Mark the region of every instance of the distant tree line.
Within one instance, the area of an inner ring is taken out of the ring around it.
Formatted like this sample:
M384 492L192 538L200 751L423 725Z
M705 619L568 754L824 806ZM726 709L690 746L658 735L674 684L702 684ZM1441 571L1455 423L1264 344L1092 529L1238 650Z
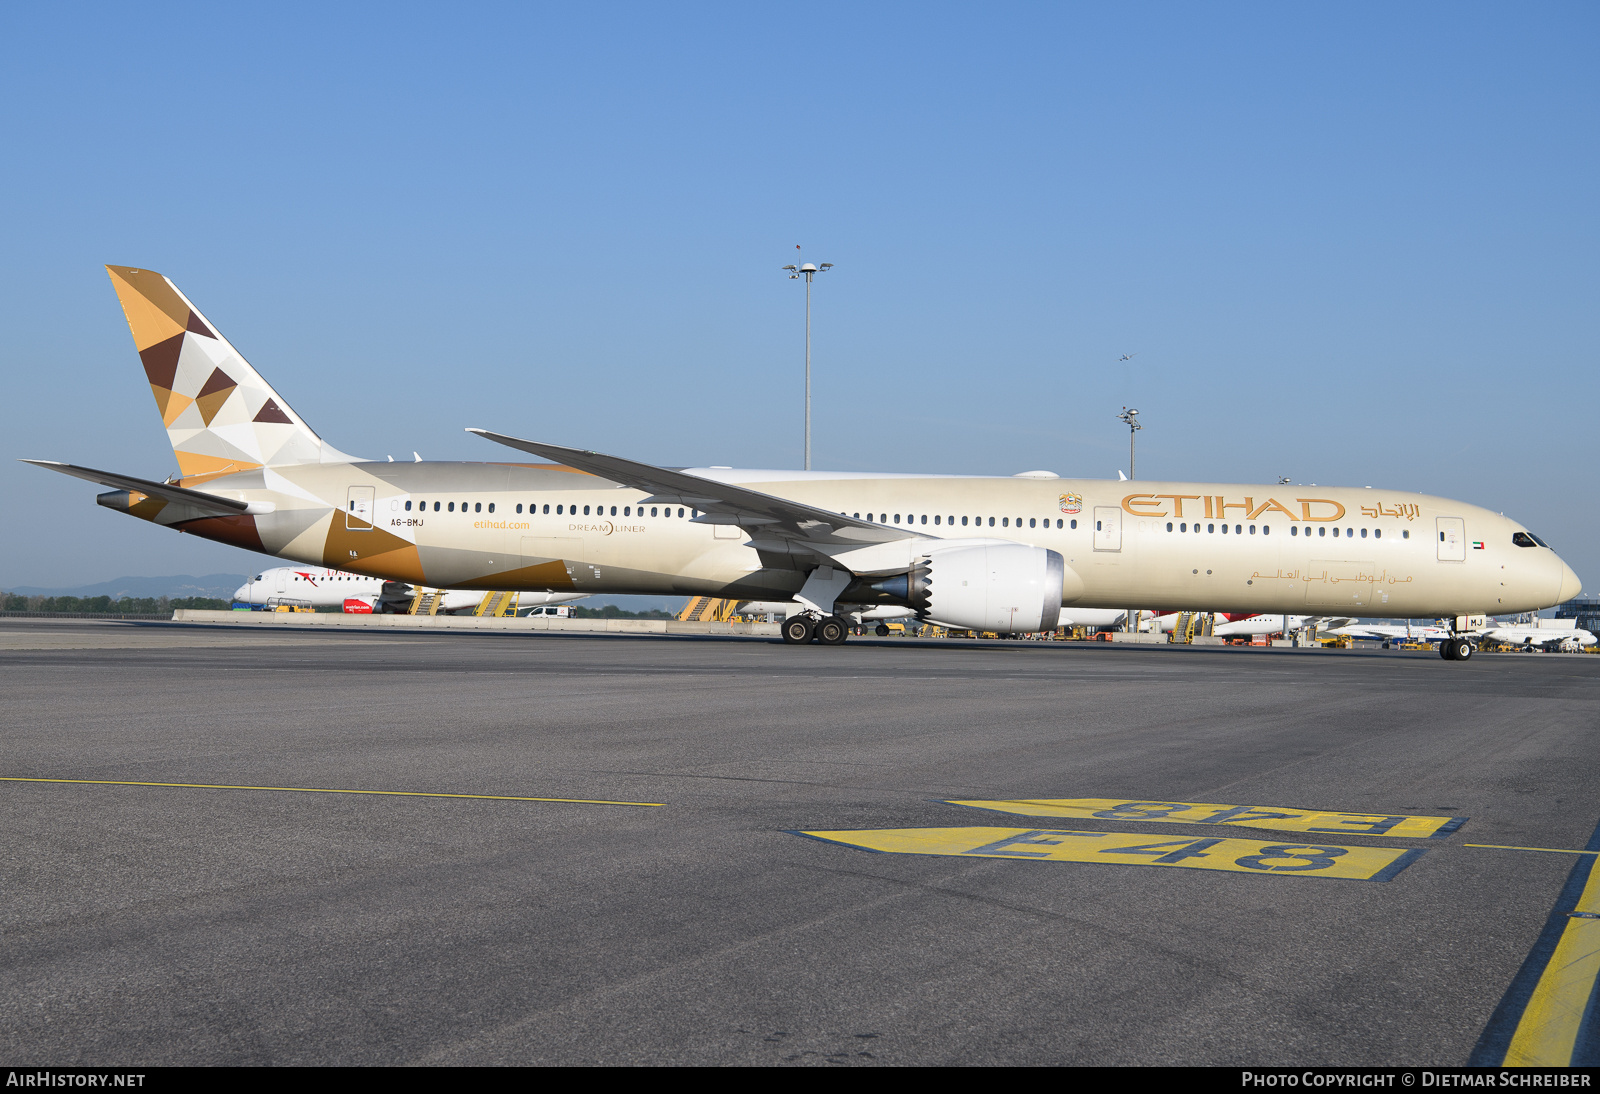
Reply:
M196 609L227 610L231 605L230 601L216 598L196 597L173 598L127 597L116 599L106 596L93 597L25 595L12 593L0 593L0 610L57 613L74 613L167 614L176 609Z
M612 604L607 604L597 609L578 606L574 607L573 618L612 619L676 619L676 614L657 609L635 612L626 611Z

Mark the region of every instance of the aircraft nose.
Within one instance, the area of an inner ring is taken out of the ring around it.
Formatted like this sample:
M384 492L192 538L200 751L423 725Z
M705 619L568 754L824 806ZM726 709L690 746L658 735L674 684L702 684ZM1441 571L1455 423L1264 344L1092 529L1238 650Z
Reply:
M1581 581L1571 567L1563 561L1561 564L1562 572L1557 603L1563 603L1576 597L1582 592L1582 586Z
M236 602L244 602L248 596L248 585L241 585L233 594L232 599Z

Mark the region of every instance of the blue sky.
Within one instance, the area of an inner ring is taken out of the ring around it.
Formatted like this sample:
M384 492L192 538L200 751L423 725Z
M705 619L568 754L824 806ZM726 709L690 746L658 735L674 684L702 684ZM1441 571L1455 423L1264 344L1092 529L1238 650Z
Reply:
M1007 474L1032 468L1110 479L1128 462L1122 405L1141 409L1139 477L1367 484L1437 493L1503 510L1534 527L1600 589L1594 490L1600 9L1591 4L1054 4L986 5L275 6L245 13L208 6L10 7L0 12L1 286L0 585L74 585L126 574L245 572L260 561L97 509L93 488L14 463L15 456L59 459L159 478L175 467L102 263L129 263L166 272L313 426L341 449L378 457L500 458L469 424L671 464L799 466L803 293L778 270L796 253L837 264L815 291L815 466L825 468Z

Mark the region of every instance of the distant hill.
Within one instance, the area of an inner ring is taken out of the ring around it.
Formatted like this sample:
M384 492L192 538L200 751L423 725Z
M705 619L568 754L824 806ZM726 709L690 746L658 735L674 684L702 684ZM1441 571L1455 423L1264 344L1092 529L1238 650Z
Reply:
M239 586L247 580L247 575L231 574L211 574L202 576L178 575L159 577L127 576L108 581L71 587L0 586L5 591L23 595L95 597L104 595L116 599L123 597L168 597L172 598L205 597L228 600Z

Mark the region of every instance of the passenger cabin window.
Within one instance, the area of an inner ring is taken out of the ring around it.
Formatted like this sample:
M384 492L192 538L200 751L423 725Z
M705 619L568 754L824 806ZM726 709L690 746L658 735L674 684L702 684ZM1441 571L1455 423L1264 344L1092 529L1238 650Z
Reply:
M523 509L522 503L518 503L515 508L515 512L518 514L521 514Z
M544 515L548 515L550 512L550 507L547 503L543 507L542 511ZM559 505L558 507L558 513L559 511Z
M404 509L408 512L412 510L412 502L408 500L405 503Z
M448 503L448 512L454 512L455 508L455 504L452 500L452 502Z
M1075 518L1070 521L1070 527L1075 530L1079 524Z

